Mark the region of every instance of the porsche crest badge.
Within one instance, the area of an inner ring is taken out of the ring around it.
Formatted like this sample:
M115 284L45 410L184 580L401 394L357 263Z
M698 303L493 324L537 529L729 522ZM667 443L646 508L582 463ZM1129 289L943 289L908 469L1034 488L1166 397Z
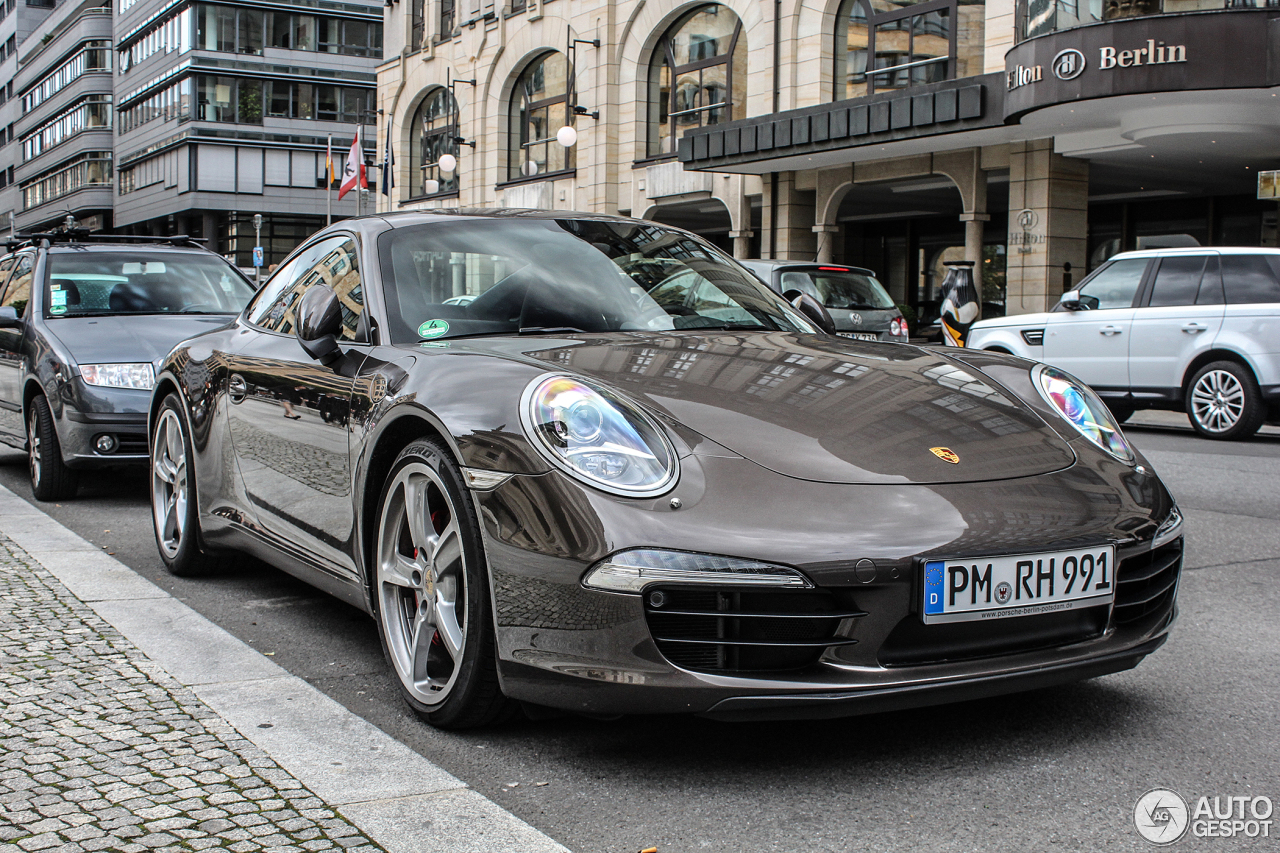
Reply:
M958 464L960 460L958 455L948 448L944 447L931 447L930 451L941 460L953 464Z

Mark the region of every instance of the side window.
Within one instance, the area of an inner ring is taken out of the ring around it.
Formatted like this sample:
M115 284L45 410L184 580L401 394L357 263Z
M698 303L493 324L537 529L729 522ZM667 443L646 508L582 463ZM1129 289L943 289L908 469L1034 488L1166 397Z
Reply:
M1206 260L1206 256L1174 256L1162 259L1153 285L1149 303L1149 307L1176 306L1186 306L1195 304Z
M17 267L0 303L0 307L13 307L19 316L23 316L30 298L30 293L34 263L34 256L30 254L20 256L17 262Z
M343 340L355 340L360 315L363 311L363 296L355 240L348 236L334 236L306 248L273 276L249 310L249 321L267 330L288 334L293 332L295 320L293 308L306 290L317 284L327 284L336 294L342 306L343 320Z
M1222 255L1222 276L1227 304L1280 303L1280 285L1267 256L1259 255Z
M1131 307L1149 261L1144 258L1130 258L1115 261L1102 268L1085 284L1081 286L1081 300L1090 310L1105 310Z
M1223 287L1218 256L1209 256L1196 301L1197 304L1206 305L1218 305L1224 303Z

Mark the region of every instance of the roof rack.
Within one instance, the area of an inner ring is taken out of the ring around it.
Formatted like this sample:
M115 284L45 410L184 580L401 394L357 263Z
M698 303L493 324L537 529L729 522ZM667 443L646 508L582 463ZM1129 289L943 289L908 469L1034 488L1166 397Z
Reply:
M98 233L91 233L86 229L72 229L53 232L39 232L16 234L5 242L6 250L12 252L19 248L38 245L44 247L54 244L99 243L161 243L176 246L184 246L203 248L207 240L186 235L158 236L140 235L117 235Z

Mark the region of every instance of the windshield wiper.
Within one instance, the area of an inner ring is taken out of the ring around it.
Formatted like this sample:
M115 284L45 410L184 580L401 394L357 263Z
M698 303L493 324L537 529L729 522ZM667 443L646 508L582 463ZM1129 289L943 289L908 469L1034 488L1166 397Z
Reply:
M574 333L584 333L586 331L575 327L563 326L546 327L538 326L531 327L521 327L518 331L518 335L534 335L551 334Z

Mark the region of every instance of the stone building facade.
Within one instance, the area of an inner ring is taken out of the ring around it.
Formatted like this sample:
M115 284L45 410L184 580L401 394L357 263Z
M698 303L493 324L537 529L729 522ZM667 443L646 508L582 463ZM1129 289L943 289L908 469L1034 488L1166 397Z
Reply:
M894 298L925 316L934 311L947 260L975 261L986 313L1040 312L1118 250L1159 246L1276 244L1276 202L1257 199L1258 172L1280 167L1277 148L1280 10L1256 0L1160 0L1139 4L1094 0L800 0L700 2L624 0L393 0L386 10L386 58L378 70L379 159L389 132L397 187L378 202L384 210L462 206L558 208L633 215L690 228L740 257L775 257L860 265L875 270ZM441 172L441 159L456 158L456 170Z

